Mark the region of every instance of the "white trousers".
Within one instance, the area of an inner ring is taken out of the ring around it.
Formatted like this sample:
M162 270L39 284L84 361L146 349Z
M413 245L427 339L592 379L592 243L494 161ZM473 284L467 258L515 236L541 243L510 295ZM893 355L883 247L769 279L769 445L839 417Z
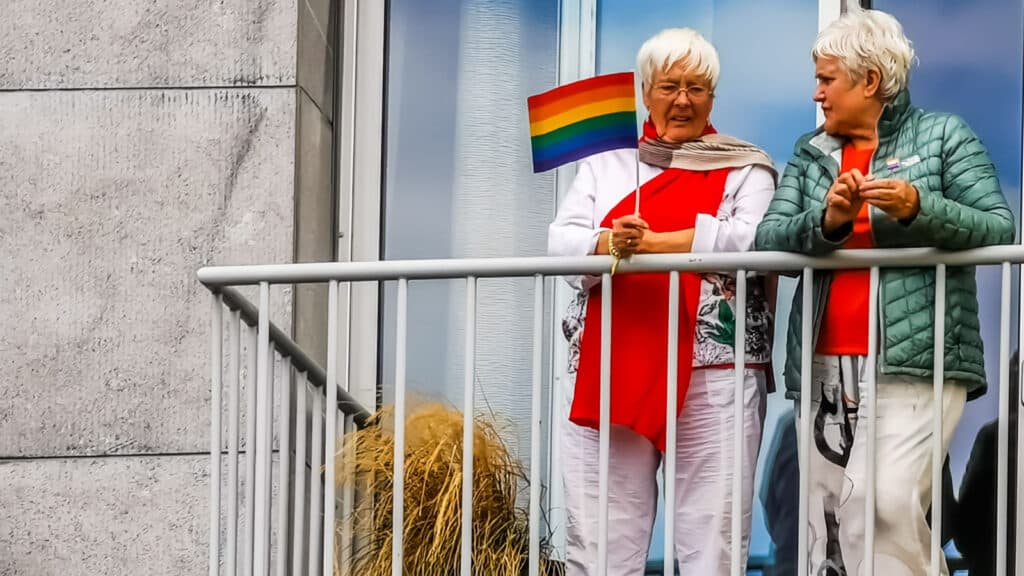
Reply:
M733 424L735 371L731 369L694 370L682 413L677 422L675 501L666 516L675 522L675 551L682 576L729 575L731 551L731 526L733 462ZM643 576L658 502L657 476L663 454L646 439L624 427L613 426L610 432L608 572L609 576ZM599 431L568 422L563 426L562 445L567 514L567 576L597 575L599 500ZM765 376L762 370L747 370L743 403L742 518L742 555L745 569L749 540L754 473L760 446L765 406Z
M815 356L812 371L811 425L813 441L810 452L809 528L810 574L817 576L862 575L867 573L864 563L866 476L866 426L861 426L866 362L863 357ZM876 485L874 574L889 576L923 576L929 573L931 532L926 517L931 504L932 428L934 399L931 379L877 374L876 458L875 471ZM965 407L966 387L950 382L943 389L942 439L944 455ZM942 557L940 574L949 575ZM800 417L797 403L798 439Z

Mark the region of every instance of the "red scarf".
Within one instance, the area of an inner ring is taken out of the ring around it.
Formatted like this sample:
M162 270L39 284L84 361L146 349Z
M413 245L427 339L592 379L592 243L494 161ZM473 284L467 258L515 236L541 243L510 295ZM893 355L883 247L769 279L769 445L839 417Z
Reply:
M665 446L669 273L638 273L613 276L612 282L611 423L624 426L647 438L662 451ZM673 231L694 228L698 214L716 215L723 195L729 168L707 171L695 171L669 168L649 181L640 188L643 217L653 231ZM601 285L590 290L581 343L581 349L570 420L579 425L598 429L600 418ZM682 409L692 372L692 359L697 313L701 292L701 276L695 273L681 273L678 342L677 416ZM634 213L635 197L634 191L621 200L603 219L600 227L611 228L613 219ZM644 127L644 138L658 138L649 120ZM704 134L716 132L709 124Z

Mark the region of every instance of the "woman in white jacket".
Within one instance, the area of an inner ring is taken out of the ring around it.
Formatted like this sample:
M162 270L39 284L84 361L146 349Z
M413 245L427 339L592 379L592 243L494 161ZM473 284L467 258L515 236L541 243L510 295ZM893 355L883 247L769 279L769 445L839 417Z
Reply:
M715 48L691 29L668 29L649 39L638 52L638 68L643 80L643 99L649 114L639 146L639 168L633 149L606 152L585 159L549 230L549 254L563 256L616 253L622 257L646 253L751 251L756 229L773 195L776 174L768 156L755 146L717 133L709 122L720 66ZM731 526L734 367L735 318L733 274L681 274L677 440L674 515L677 557L682 575L729 574ZM668 274L620 274L613 277L610 460L608 573L618 576L643 575L658 501L656 475L664 451L665 426L668 290ZM569 278L579 295L562 325L571 345L570 372L576 373L572 409L561 440L565 463L569 575L595 574L597 565L600 342L600 288L595 277ZM753 278L748 289L742 471L743 559L748 548L754 471L760 445L770 350L771 319L760 278ZM633 214L638 168L642 214Z

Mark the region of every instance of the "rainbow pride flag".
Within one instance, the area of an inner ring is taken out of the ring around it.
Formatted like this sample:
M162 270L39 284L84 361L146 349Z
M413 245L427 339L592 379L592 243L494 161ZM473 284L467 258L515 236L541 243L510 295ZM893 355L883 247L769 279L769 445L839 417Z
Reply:
M528 103L534 172L542 172L596 153L619 148L636 148L638 144L636 125L636 107L633 72L625 72L600 76L571 83L528 98Z

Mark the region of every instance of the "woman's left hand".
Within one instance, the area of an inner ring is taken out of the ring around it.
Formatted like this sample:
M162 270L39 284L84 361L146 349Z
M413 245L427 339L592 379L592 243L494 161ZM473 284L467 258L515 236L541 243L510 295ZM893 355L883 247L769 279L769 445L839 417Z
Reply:
M892 217L898 220L904 220L911 219L918 214L920 207L920 201L917 189L904 180L892 179L867 180L859 187L859 195L862 200L882 210Z

